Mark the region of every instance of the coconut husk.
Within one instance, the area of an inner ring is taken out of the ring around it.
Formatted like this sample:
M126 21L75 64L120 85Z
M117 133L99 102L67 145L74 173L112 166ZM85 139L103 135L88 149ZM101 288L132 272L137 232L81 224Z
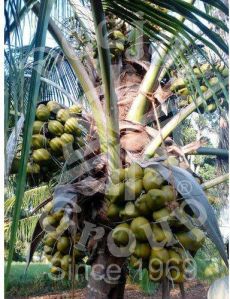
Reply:
M132 122L128 121L122 121L120 127L120 135L121 133L120 142L121 148L122 148L126 151L133 153L142 153L147 144L151 141L151 137L147 131L145 126L140 124L136 124Z
M144 76L145 74L148 70L150 66L150 62L148 61L143 61L142 59L142 61L134 59L132 60L125 60L125 62L133 65L140 75Z
M139 90L139 87L140 85L136 83L133 84L122 86L116 89L116 91L118 98L118 103L119 119L121 120L125 119L128 113L133 101L135 98Z
M149 136L146 132L142 131L144 132L127 132L121 137L120 141L121 147L131 152L142 152L143 150L149 142L150 140Z
M126 118L126 116L131 106L133 101L138 93L139 89L145 73L147 69L145 69L137 63L131 62L127 62L122 71L117 81L116 82L116 92L118 100L119 119L121 120ZM140 72L140 67L142 68L142 72Z

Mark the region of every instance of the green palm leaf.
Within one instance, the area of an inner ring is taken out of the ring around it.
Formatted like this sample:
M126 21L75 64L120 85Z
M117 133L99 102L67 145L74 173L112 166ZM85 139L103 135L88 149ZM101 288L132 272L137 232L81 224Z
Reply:
M39 218L39 215L33 215L19 220L18 225L17 233L16 235L16 239L25 242L30 242L36 224ZM4 238L5 242L8 242L10 237L12 224L12 221L10 221L4 225Z
M16 29L17 31L21 20L30 8L36 1L37 0L28 0L27 2L18 13L16 11L15 14L15 19L13 15L13 20L11 24L7 24L6 22L6 26L4 36L4 41L5 43L9 42L10 34ZM6 12L7 14L7 9ZM8 17L7 19L9 19Z
M54 39L58 44L62 50L64 54L68 60L75 74L78 79L90 105L92 112L94 118L97 126L97 130L99 137L102 151L106 151L106 134L104 125L105 121L105 117L100 100L92 82L84 66L79 59L74 49L70 43L65 37L60 29L51 18L50 20L48 29ZM32 9L35 14L38 15L40 10L40 5L39 7L38 2Z
M212 31L200 21L199 20L196 16L191 13L193 5L187 4L188 8L184 5L183 1L180 1L179 5L174 5L177 3L174 3L174 2L170 4L171 0L166 6L173 11L173 10L181 15L183 15L188 20L189 20L200 28L201 31L206 34L207 37L217 45L226 53L228 53L228 47L220 36L213 31ZM228 31L228 29L224 23L222 21L213 19L214 18L207 16L209 15L202 13L199 9L195 10L198 11L200 16L202 14L206 15L206 19L211 23L215 24L215 25L220 27L226 31ZM201 40L199 35L197 34L187 26L183 25L184 29L186 30L192 35ZM210 43L207 44L208 41L202 38L202 41L206 44L210 46Z
M11 134L7 142L6 149L6 157L5 176L5 183L8 179L8 178L10 171L17 147L19 138L19 136L21 133L24 123L24 115L21 115L21 116Z
M8 282L11 266L13 255L13 251L16 238L17 229L19 220L23 196L25 187L26 179L26 168L27 162L29 155L30 146L32 134L32 124L35 118L35 109L39 94L40 80L42 65L41 61L42 61L44 53L44 49L49 19L53 3L53 0L43 0L41 3L41 8L38 20L37 29L35 44L35 48L40 50L36 51L34 55L34 67L31 80L29 95L29 100L26 113L25 122L23 143L22 152L22 157L20 162L19 171L17 179L16 195L16 199L11 229L10 243L10 247L7 266L6 271L6 287Z
M128 0L124 1L104 0L104 3L107 10L112 12L119 17L122 10L122 18L128 22L130 22L130 17L127 19L125 15L125 10L134 20L138 17L140 21L146 20L147 17L151 21L151 25L159 26L163 29L169 32L175 29L178 34L182 34L185 38L189 40L192 36L200 40L206 45L218 53L218 48L222 49L226 53L228 53L228 47L221 37L211 30L198 19L197 16L201 16L210 22L218 26L227 31L227 27L223 22L212 17L198 9L194 9L192 4L186 3L185 1L177 0L173 1L173 4L167 1L159 1L153 2L163 7L168 9L171 11L179 13L179 15L188 18L190 22L198 26L202 31L213 43L213 44L206 38L203 37L175 17L159 10L154 7L150 4L144 1L138 1L136 0L132 1ZM146 22L143 22L143 28L147 27L146 26ZM153 39L156 33L156 32L152 35ZM135 23L132 24L135 26Z
M224 3L220 0L200 0L203 2L209 5L217 8L223 12L227 15L229 15L228 11L228 7L226 7Z
M158 134L150 143L146 148L144 154L145 159L152 158L155 153L156 149L161 145L163 140L168 136L169 136L172 131L185 119L203 103L205 98L206 101L212 97L213 97L213 94L222 92L222 84L226 86L228 85L228 79L225 79L223 83L215 85L212 90L209 90L205 93L204 93L203 97L199 97L192 103L188 106L184 108L171 119L161 130Z
M170 10L180 14L187 18L187 17L192 18L198 16L200 16L206 20L211 24L213 24L218 27L223 29L224 31L228 32L229 30L226 24L225 24L220 20L214 17L209 15L201 10L197 8L193 5L184 1L180 0L175 0L177 1L171 0L166 1L162 0L157 0L153 2L163 7L170 9Z
M33 209L39 205L44 199L50 197L51 193L51 191L48 185L44 185L44 186L37 187L26 191L24 194L21 208L25 210L29 211ZM16 198L15 196L12 197L7 199L4 204L5 211L5 215L11 215L15 204Z

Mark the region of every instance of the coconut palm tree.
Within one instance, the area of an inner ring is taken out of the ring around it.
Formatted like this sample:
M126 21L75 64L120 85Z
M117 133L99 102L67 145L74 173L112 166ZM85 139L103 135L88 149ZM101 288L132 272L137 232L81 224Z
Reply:
M228 84L228 69L226 63L228 48L226 43L227 25L227 7L220 1L202 1L197 6L195 1L188 0L160 1L115 1L111 0L97 1L79 1L75 0L63 1L35 1L31 0L19 1L7 0L5 4L5 16L6 20L5 37L6 76L5 135L13 149L11 153L7 150L9 163L7 172L11 167L17 144L15 136L21 136L20 162L18 171L10 242L13 248L23 203L23 196L26 185L26 167L30 151L33 124L35 117L37 103L49 94L49 88L56 100L68 106L68 100L78 104L80 96L87 110L87 120L93 128L91 142L83 149L83 154L99 155L96 167L91 165L91 172L82 176L74 173L71 179L76 193L81 193L83 188L91 187L90 194L84 197L98 199L92 206L92 214L87 213L89 206L87 201L81 207L86 215L81 221L90 220L100 224L104 219L106 206L104 193L106 186L105 181L114 171L135 161L139 161L144 168L150 165L161 165L161 158L172 154L180 159L182 165L187 168L185 154L192 153L199 148L201 144L193 144L190 148L182 147L176 140L175 133L181 123L194 112L209 113L217 109L222 116L227 112ZM122 266L122 275L114 285L106 280L99 284L95 277L90 277L88 298L101 298L103 293L105 298L123 298L126 273L126 268ZM92 264L102 264L105 271L112 264L125 265L126 259L111 256L107 249L107 234L99 241L88 245ZM214 215L204 196L199 189L203 204L213 223L206 222L205 228L225 260L225 253ZM24 47L23 24L28 24L37 24L29 47ZM48 32L56 43L57 51L45 47ZM68 66L68 70L57 60L58 52ZM13 253L10 249L7 271L8 277ZM168 296L167 280L163 282L164 296ZM33 241L42 232L36 226ZM222 20L212 15L217 11L222 13ZM102 189L93 190L100 181ZM25 116L23 132L19 128ZM222 176L218 182L226 181L226 176ZM213 154L220 155L224 153L217 150ZM30 257L36 246L32 245ZM175 172L176 180L180 180ZM104 173L101 178L102 169Z

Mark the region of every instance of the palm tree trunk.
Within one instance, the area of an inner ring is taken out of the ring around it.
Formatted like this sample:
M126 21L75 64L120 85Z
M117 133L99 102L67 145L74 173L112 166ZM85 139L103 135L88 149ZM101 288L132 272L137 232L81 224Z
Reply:
M186 299L184 285L185 284L181 283L179 285L181 296L182 299Z
M88 288L86 299L124 299L124 294L126 279L126 274L127 270L126 267L125 258L121 258L115 257L109 252L107 245L107 236L105 236L102 242L98 243L97 255L91 266L92 266L92 270L90 276L87 288Z
M162 299L170 299L170 283L168 279L167 278L167 277L163 279L162 284Z

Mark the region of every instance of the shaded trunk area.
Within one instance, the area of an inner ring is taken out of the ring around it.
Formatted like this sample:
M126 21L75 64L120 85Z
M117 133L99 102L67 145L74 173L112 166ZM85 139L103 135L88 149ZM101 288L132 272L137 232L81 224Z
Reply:
M123 299L126 281L127 267L125 258L114 257L108 249L107 244L107 238L103 238L102 242L98 242L96 252L94 255L95 257L91 264L92 268L87 288L87 294L86 299Z

